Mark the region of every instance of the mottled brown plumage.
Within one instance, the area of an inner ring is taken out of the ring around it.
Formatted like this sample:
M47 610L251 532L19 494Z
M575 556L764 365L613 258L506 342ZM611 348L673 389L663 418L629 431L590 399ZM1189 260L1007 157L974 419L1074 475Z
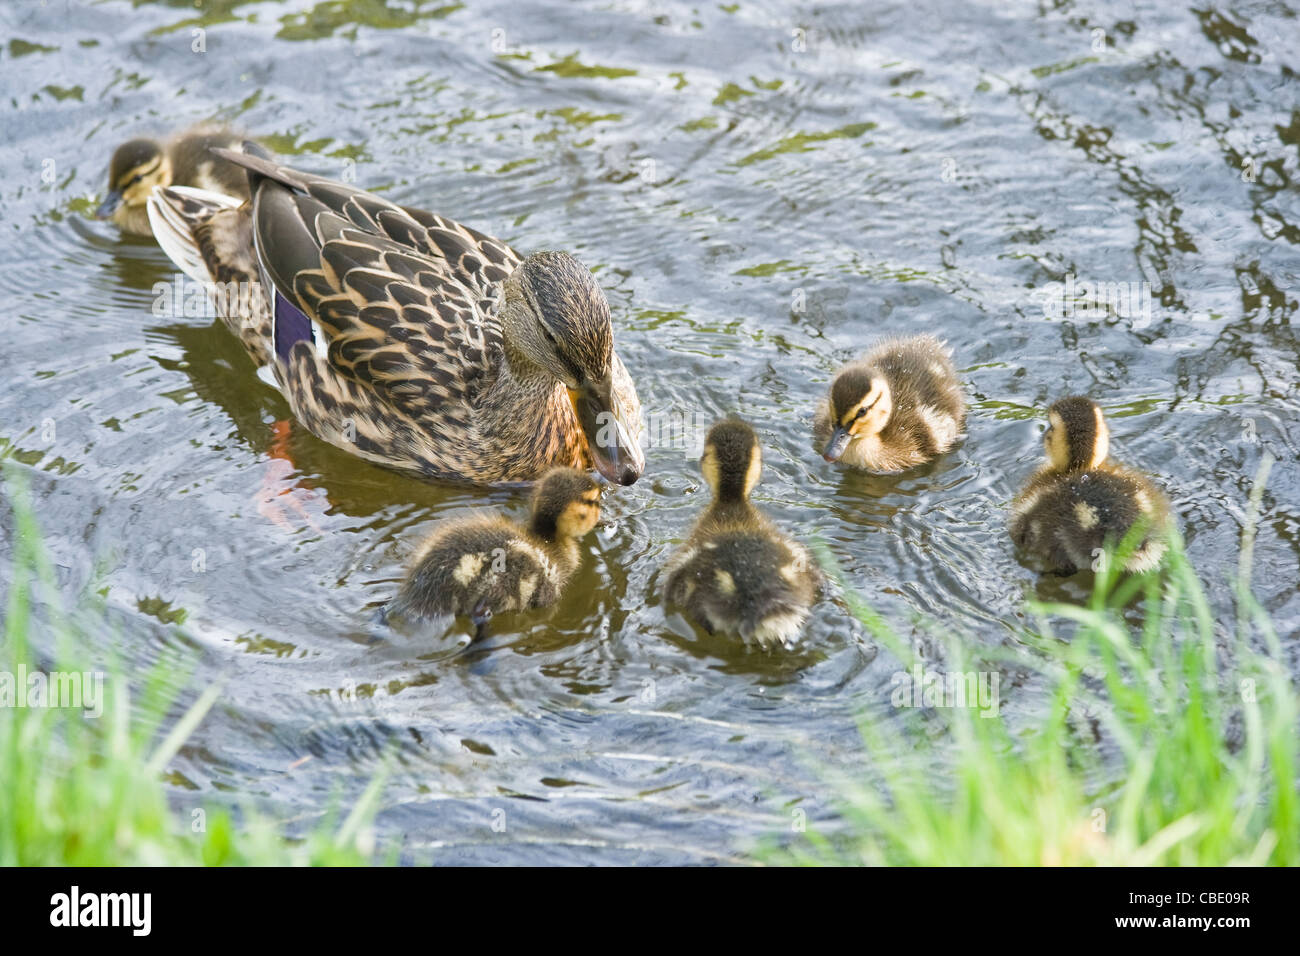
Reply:
M1104 553L1120 544L1135 524L1143 524L1143 536L1125 562L1125 570L1137 572L1156 568L1165 551L1170 509L1164 495L1144 476L1109 459L1109 431L1100 407L1084 397L1070 397L1052 404L1044 440L1048 461L1032 476L1013 502L1009 531L1016 546L1055 573L1069 573L1098 565Z
M664 568L664 596L708 631L739 635L743 640L767 647L795 642L820 587L821 575L806 549L781 533L748 499L761 474L761 452L756 434L746 423L728 419L713 426L706 439L701 468L713 492L713 500L697 521L686 543L670 557Z
M215 191L243 199L249 198L247 179L242 168L209 152L212 147L237 147L243 137L219 126L200 126L187 130L164 143L148 138L137 138L119 145L111 158L108 179L109 192L96 213L97 218L111 220L126 233L143 236L153 235L147 209L147 200L155 187L177 185Z
M149 204L165 250L187 273L203 281L237 281L258 287L245 308L218 310L247 347L262 376L285 392L298 419L319 437L377 463L430 476L488 483L536 480L552 464L591 468L624 485L635 481L645 464L638 443L641 409L630 377L614 349L607 301L588 270L566 252L543 252L524 259L504 243L437 214L399 206L353 187L282 167L259 156L218 152L249 169L254 201L233 209L227 200L191 190L161 189Z
M599 518L599 486L589 475L566 467L549 470L535 488L528 525L521 527L498 515L473 517L447 523L437 529L422 547L400 591L386 609L388 620L406 626L457 616L468 616L481 629L494 615L552 606L557 602L580 560L578 541L594 528Z
M931 335L918 335L881 341L858 360L843 367L833 381L827 397L819 406L814 425L814 440L826 460L877 472L893 472L929 462L954 447L965 424L965 400L947 347Z

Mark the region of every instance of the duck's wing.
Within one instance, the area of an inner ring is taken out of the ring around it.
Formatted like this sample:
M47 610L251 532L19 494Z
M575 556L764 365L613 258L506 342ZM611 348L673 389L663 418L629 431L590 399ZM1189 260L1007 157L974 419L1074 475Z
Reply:
M316 200L358 228L389 239L435 263L455 281L478 292L485 300L485 312L495 312L503 281L521 261L521 257L506 243L449 218L416 208L399 206L376 195L346 184L291 169L262 156L251 153L215 148L212 153L247 169L255 187L259 180L269 179Z
M260 179L269 179L312 199L357 228L386 239L422 258L426 269L466 291L484 319L484 334L489 349L499 345L500 333L494 318L501 303L502 284L523 258L505 242L449 218L417 208L399 206L380 197L348 185L291 169L255 153L213 149L214 153L247 169L254 189ZM642 427L639 400L630 375L616 352L614 359L614 393L633 438L639 441ZM246 144L246 149L258 150L255 144Z
M252 216L254 244L272 308L275 350L285 375L293 366L292 353L304 345L327 354L329 370L370 389L386 402L415 420L437 415L448 430L467 426L465 412L494 378L500 360L501 332L494 313L485 313L483 286L464 280L443 255L427 255L392 234L414 236L423 227L400 208L354 189L345 200L332 205L316 197L326 186L303 193L269 178L256 185ZM479 273L485 273L490 263L479 263Z

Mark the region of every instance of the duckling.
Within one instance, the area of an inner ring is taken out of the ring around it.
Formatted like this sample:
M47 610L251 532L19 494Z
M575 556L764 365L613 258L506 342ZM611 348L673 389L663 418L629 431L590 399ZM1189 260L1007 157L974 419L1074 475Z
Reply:
M796 639L820 587L821 575L807 550L781 533L748 499L762 472L761 450L754 429L740 420L725 420L714 425L707 435L700 467L714 495L711 504L697 520L687 542L672 555L665 566L664 596L708 631L740 635L745 642L770 647L778 643L788 646Z
M1067 574L1091 566L1106 546L1117 546L1137 522L1146 522L1146 531L1138 547L1128 557L1123 567L1132 573L1155 569L1165 551L1169 514L1167 499L1146 477L1109 459L1109 430L1100 406L1085 397L1068 397L1055 402L1048 411L1049 424L1043 436L1048 461L1034 473L1013 502L1009 531L1017 547L1042 560L1053 573Z
M592 476L568 467L554 467L545 474L533 493L529 523L522 527L498 515L476 516L448 523L434 532L425 544L399 592L385 610L385 618L402 622L427 621L449 616L469 615L480 639L495 614L552 606L557 602L580 560L578 541L590 532L599 520L599 486Z
M933 460L953 447L965 426L965 402L947 345L929 334L881 340L860 359L843 367L834 378L827 398L821 404L814 425L814 436L825 460L877 472L896 472Z
M150 138L132 139L119 146L112 155L109 170L109 192L95 214L98 219L111 220L127 234L149 237L153 235L146 203L155 186L179 185L212 190L245 200L249 197L248 180L244 170L208 151L210 147L238 148L243 137L219 127L199 126L181 133L164 144Z

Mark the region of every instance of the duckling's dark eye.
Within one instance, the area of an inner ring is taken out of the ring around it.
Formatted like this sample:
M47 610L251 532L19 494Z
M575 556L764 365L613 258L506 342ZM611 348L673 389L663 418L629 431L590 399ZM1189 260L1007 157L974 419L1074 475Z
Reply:
M130 179L126 185L128 187L137 183L141 182L144 176L144 173L138 173Z

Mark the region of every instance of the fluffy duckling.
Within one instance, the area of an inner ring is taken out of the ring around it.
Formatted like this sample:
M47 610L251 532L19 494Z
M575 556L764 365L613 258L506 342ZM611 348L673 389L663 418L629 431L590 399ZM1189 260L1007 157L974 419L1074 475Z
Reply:
M742 421L728 420L715 424L707 435L700 467L714 495L711 504L698 519L687 542L671 556L665 567L665 597L710 632L738 634L745 640L768 648L778 643L788 646L797 638L821 583L821 575L807 550L783 535L748 499L761 474L761 451L755 431Z
M555 467L544 475L534 492L528 526L519 526L498 515L472 517L449 523L435 531L423 548L398 594L385 610L385 617L405 622L466 614L476 626L479 638L483 636L487 622L496 614L555 605L580 560L578 541L595 527L599 518L599 486L593 477L568 467Z
M1157 566L1165 551L1169 510L1165 496L1144 476L1108 459L1109 431L1100 406L1085 397L1067 397L1050 406L1044 438L1047 462L1032 476L1013 502L1009 531L1017 547L1042 560L1052 572L1066 574L1091 566L1105 547L1118 545L1136 522L1147 522L1145 536L1123 566L1130 572L1148 571Z
M153 236L146 203L154 187L177 185L211 190L246 200L249 196L248 178L243 169L209 152L210 147L238 148L244 137L218 127L201 126L189 130L164 143L148 138L133 139L120 145L112 156L109 169L109 192L95 214L97 219L113 221L123 232L140 236Z
M827 399L821 404L814 425L814 435L825 460L877 472L895 472L928 462L951 449L964 429L965 402L947 345L929 334L883 340L858 360L843 367L834 378Z

